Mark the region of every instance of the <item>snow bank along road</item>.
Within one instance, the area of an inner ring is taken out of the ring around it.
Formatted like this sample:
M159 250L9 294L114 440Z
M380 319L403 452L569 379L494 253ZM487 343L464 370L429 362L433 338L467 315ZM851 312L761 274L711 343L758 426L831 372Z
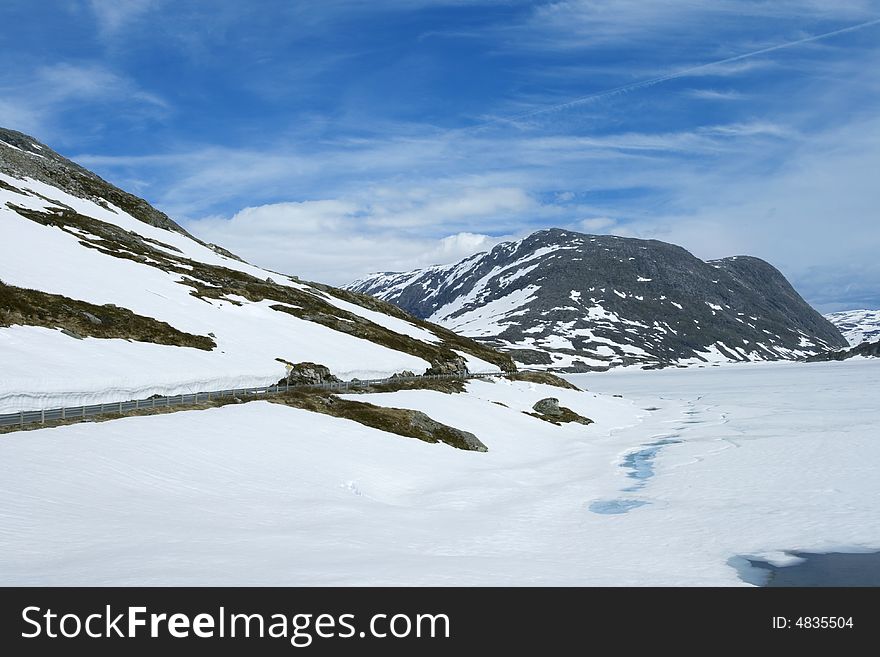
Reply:
M378 379L329 382L314 384L296 384L274 385L199 392L169 396L156 395L145 399L121 401L113 403L106 403L0 414L0 426L22 427L32 424L44 424L51 421L84 419L109 414L121 414L156 408L197 404L219 399L239 396L243 397L275 394L301 388L322 389L340 391L364 386L422 380L484 378L498 375L497 371L492 373L446 374L389 377Z
M467 452L395 436L348 421L262 401L210 409L8 434L0 439L0 584L157 584L596 585L744 585L728 562L739 554L781 560L785 551L880 548L880 516L875 512L880 483L874 472L880 449L875 421L880 362L849 361L817 364L769 364L648 372L623 371L570 377L600 395L500 379L471 381L463 395L417 390L346 397L423 411L437 420L475 433L490 449L487 453ZM553 425L520 412L547 395L596 421L594 425Z

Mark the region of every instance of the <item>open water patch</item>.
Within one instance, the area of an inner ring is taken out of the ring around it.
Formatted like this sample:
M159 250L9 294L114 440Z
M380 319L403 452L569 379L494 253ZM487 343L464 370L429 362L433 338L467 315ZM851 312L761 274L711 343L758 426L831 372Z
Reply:
M746 582L765 587L880 587L880 551L875 552L837 552L823 553L793 552L787 553L796 558L794 563L783 565L776 565L763 560L746 557L735 557L728 562L732 567L736 568L741 579Z
M667 445L683 442L674 435L648 444L638 451L627 454L621 463L621 467L628 469L627 477L637 480L637 483L624 489L626 491L635 491L645 486L646 480L651 478L655 475L654 468L654 460L659 452Z
M624 456L620 466L628 470L627 477L637 482L625 488L622 492L635 492L644 487L649 479L655 475L654 466L654 461L658 453L666 446L683 442L676 436L669 436L643 446L643 448ZM634 499L619 498L608 500L596 500L590 504L589 510L594 513L606 515L617 515L626 513L633 509L650 504L646 501Z
M616 499L612 500L598 500L591 503L588 509L594 513L606 515L614 515L623 514L633 509L650 504L644 500L627 499Z

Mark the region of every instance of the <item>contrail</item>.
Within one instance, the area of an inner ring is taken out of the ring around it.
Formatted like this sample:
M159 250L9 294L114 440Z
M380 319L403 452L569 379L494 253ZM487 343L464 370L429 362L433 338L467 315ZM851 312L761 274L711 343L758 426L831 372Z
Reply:
M516 116L492 120L480 125L487 125L500 122L513 122L546 113L554 112L634 90L649 87L671 80L687 76L695 72L712 67L730 63L788 48L825 39L842 34L859 30L880 24L880 18L828 32L768 47L726 58L690 67L664 75L616 87L580 97L561 103L536 109Z

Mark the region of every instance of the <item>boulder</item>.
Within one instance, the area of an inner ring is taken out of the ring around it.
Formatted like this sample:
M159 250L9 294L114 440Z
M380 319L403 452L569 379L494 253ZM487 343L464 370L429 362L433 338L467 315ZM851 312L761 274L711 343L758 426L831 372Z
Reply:
M280 382L280 384L299 385L318 385L331 382L339 382L342 380L333 375L327 367L319 364L308 362L301 362L289 366L287 377Z
M562 415L562 411L559 405L559 399L550 397L552 398L545 398L540 400L533 405L533 410L543 415L554 417L558 417Z
M100 318L93 314L89 312L85 311L81 311L84 317L91 323L95 325L100 325L104 323Z
M65 328L61 327L60 330L63 334L78 340L83 340L85 337L76 332L72 330Z
M454 357L443 360L437 359L431 361L431 367L425 371L425 375L452 375L467 376L469 373L465 359L459 355Z
M565 423L576 423L586 425L594 423L591 419L581 415L566 407L559 406L559 400L555 398L546 398L536 402L533 406L534 413L528 413L528 414L551 423L559 425Z

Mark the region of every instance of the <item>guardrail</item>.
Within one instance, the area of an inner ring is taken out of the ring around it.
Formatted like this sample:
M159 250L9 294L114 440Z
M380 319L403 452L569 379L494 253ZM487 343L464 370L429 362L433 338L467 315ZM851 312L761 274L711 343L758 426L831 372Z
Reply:
M108 403L0 414L0 427L18 426L22 427L33 424L44 424L52 421L83 420L101 415L130 413L135 411L184 405L193 405L225 398L230 398L278 394L296 389L308 389L347 390L366 386L396 382L425 380L483 378L494 376L505 376L509 373L500 372L484 373L423 375L419 376L400 376L381 379L328 382L316 384L294 384L263 386L193 393L170 396L154 396L149 398Z

